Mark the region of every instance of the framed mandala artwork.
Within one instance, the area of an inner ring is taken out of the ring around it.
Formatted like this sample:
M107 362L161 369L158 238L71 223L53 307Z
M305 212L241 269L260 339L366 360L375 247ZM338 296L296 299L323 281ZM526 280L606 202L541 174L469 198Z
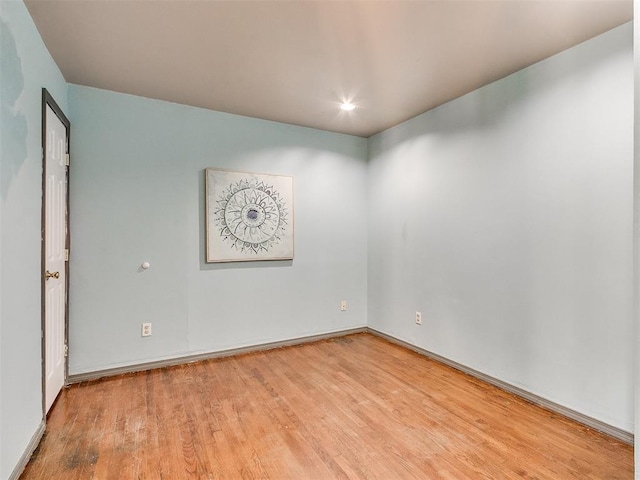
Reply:
M207 263L266 260L280 260L293 259L294 248L293 199L293 177L221 170L208 168L206 174L206 259Z

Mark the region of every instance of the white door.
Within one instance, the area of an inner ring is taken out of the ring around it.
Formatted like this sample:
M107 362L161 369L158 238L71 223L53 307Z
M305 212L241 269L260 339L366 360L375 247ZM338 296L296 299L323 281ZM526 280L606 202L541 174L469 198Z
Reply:
M44 198L45 205L44 266L44 334L45 412L48 412L64 385L66 364L65 340L66 280L66 262L65 258L67 234L67 132L65 126L47 103L46 108L46 136Z

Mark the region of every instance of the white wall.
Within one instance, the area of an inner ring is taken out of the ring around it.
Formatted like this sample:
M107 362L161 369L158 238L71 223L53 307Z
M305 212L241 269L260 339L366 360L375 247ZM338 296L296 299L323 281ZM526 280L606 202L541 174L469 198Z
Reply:
M302 337L366 325L366 146L365 139L237 116L73 85L69 87L70 119L72 123L70 313L70 374L74 374L168 358ZM295 256L293 261L208 264L204 262L204 168L210 167L294 176ZM140 324L153 321L153 337L141 338ZM348 300L348 311L339 312L340 300ZM150 270L138 271L143 261L150 261Z
M627 24L371 138L370 146L369 193L369 326L627 431L633 431L632 207L633 203L633 78L632 27ZM414 325L415 310L423 312L423 326Z
M40 251L42 162L41 155L41 88L46 87L63 110L67 112L67 86L59 70L48 53L23 3L3 0L0 4L0 211L0 413L0 480L9 477L42 421L41 364L41 266Z

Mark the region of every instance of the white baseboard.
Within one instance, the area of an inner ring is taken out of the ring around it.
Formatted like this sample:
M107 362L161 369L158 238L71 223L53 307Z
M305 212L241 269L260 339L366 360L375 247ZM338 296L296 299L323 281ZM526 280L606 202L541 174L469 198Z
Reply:
M416 346L370 327L366 330L372 334L378 336L398 345L416 352L453 368L522 398L534 404L575 421L595 430L602 432L630 445L634 445L634 434L618 428L586 415L551 401L503 381L470 368L429 351Z
M32 437L24 452L18 462L13 471L9 476L8 480L18 480L28 463L33 453L38 446L44 434L45 430L45 422L43 419L37 430Z

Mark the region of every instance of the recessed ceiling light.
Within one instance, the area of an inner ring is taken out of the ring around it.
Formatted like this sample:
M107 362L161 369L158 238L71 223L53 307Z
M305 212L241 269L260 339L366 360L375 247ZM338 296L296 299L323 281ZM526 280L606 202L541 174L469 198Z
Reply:
M356 108L355 105L349 102L345 102L340 105L341 110L347 111L351 111L355 109Z

